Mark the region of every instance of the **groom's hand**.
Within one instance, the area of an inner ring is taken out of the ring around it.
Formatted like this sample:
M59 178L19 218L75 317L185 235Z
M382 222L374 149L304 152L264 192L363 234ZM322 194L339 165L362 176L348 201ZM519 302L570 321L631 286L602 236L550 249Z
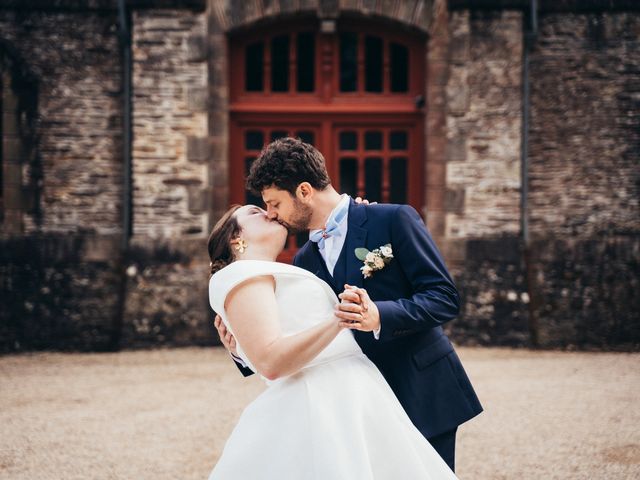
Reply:
M222 321L220 315L216 315L214 321L214 325L218 332L221 341L224 347L233 355L237 357L236 344L235 338L228 330Z
M340 325L341 327L364 331L378 331L380 328L380 318L378 308L370 298L366 290L355 286L345 285L345 289L339 296L341 303L337 305L335 315L341 319Z

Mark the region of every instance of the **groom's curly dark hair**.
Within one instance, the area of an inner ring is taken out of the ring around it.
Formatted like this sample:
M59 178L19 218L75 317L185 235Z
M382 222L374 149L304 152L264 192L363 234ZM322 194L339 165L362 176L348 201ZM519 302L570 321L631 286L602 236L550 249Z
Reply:
M323 155L311 145L295 138L285 137L274 141L264 147L258 158L253 163L246 181L247 189L251 190L254 194L259 196L264 189L274 186L279 189L288 191L294 197L299 183L308 182L316 189L323 190L331 183L326 167Z

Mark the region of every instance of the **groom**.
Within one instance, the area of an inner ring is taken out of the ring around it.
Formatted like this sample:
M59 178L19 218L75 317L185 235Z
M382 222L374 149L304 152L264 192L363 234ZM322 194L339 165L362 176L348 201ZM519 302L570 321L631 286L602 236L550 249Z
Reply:
M417 212L411 206L386 204L359 205L347 196L338 194L331 185L322 154L312 146L297 139L283 138L269 144L254 163L247 179L248 188L263 198L270 218L281 223L292 233L310 230L310 239L295 256L294 264L311 272L328 283L342 300L336 313L353 331L356 340L364 352L382 373L412 421L453 470L455 465L455 437L458 426L481 412L482 408L457 355L441 326L455 317L459 310L458 294L441 256ZM362 248L372 251L386 245L390 246L392 258L386 261L370 259L377 266L363 274L364 263L356 256L355 249ZM216 321L222 341L228 348L233 339L220 323ZM252 372L241 369L245 375Z

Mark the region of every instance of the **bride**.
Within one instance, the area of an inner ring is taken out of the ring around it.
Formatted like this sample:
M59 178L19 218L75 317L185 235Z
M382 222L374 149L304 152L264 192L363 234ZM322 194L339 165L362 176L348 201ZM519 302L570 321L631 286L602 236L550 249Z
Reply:
M286 479L349 480L382 479L456 479L455 475L412 423L377 368L363 353L350 332L348 324L333 315L339 300L329 285L306 270L274 261L287 240L287 229L277 222L268 219L265 211L255 206L232 207L213 228L208 244L212 275L209 284L210 303L235 338L237 355L266 381L268 388L244 410L210 476L210 480L225 479ZM359 294L367 301L366 292L359 290Z

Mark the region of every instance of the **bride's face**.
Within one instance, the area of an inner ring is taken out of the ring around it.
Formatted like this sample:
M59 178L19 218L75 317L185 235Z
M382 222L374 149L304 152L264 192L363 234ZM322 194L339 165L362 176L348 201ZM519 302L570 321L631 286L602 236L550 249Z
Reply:
M287 237L287 230L284 226L277 222L269 219L265 210L253 205L245 205L238 209L234 214L242 231L242 238L250 245L253 243L266 243L272 245L280 250L284 248Z

